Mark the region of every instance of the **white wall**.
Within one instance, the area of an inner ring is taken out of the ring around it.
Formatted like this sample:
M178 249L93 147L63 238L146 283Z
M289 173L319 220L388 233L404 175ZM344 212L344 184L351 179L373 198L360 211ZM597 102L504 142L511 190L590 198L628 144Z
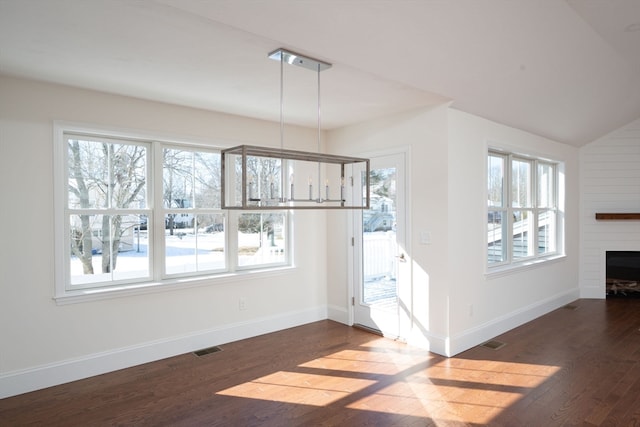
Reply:
M52 301L54 269L53 256L52 140L54 119L128 129L182 139L208 140L229 146L244 143L276 146L279 142L279 124L6 77L0 77L0 222L3 226L0 256L0 396L9 395L319 319L328 317L349 323L349 255L348 212L296 211L296 248L296 269L274 275L213 282L205 287L61 306ZM411 323L404 332L409 340L443 354L453 355L578 297L578 149L441 106L427 109L419 109L327 133L327 151L345 154L371 154L400 150L408 153L408 195L410 202L407 254L412 267L409 306ZM487 278L484 273L484 173L488 140L566 162L566 258L504 276ZM316 131L289 127L285 141L305 141L298 149L316 150ZM431 233L431 244L419 244L421 232ZM238 298L246 297L248 310L238 311Z
M407 339L441 354L453 355L571 301L578 297L578 149L558 143L443 106L413 111L380 120L330 132L328 146L331 151L349 150L347 154L363 154L409 146L410 245L408 252L413 271L410 293L414 296L410 303L412 324L409 331L401 331ZM535 155L545 156L565 162L566 200L566 258L501 276L488 278L485 273L486 222L483 218L486 207L485 169L488 141ZM329 215L328 223L331 230L340 230L329 237L331 274L328 282L330 318L339 312L342 318L348 317L349 277L345 275L349 250L346 214ZM431 234L431 244L420 244L420 235L423 231Z
M296 235L296 254L296 268L276 274L257 275L231 280L216 280L207 285L188 289L59 306L52 299L54 285L52 156L53 120L61 120L136 131L185 140L192 139L230 146L240 144L279 145L279 124L59 86L0 76L0 222L2 226L0 251L0 398L38 388L279 329L326 318L326 218L324 212L296 212ZM317 134L313 129L287 128L287 139L303 142L298 149L315 149ZM241 312L237 304L240 297L246 298L247 309Z
M452 109L449 115L449 233L450 296L450 332L452 353L468 348L578 298L579 222L579 149ZM486 218L486 157L489 144L528 154L564 162L565 204L563 211L565 222L565 257L556 261L545 263L499 276L485 276Z
M448 220L446 212L447 198L447 130L446 125L447 109L445 105L430 109L420 109L330 132L327 144L329 151L345 154L374 156L383 153L398 151L406 152L408 169L407 196L410 206L406 254L412 267L411 282L407 284L408 289L399 290L403 294L413 295L413 300L406 303L413 323L400 332L403 337L437 351L439 347L443 347L446 336L446 285L448 272L446 266L447 246L446 225ZM348 213L329 214L328 223L331 230L340 230L340 233L330 233L328 245L331 249L328 260L331 267L331 275L328 281L328 296L330 307L341 307L344 312L348 312L349 279L346 275L349 245L346 224ZM417 245L420 231L431 232L432 245ZM336 310L330 311L330 317L339 320L334 317Z
M633 250L640 251L640 221L595 221L595 213L635 213L640 212L640 119L624 127L581 148L580 152L582 205L581 210L581 241L582 249L580 261L580 284L581 296L585 298L605 298L605 251L610 250Z

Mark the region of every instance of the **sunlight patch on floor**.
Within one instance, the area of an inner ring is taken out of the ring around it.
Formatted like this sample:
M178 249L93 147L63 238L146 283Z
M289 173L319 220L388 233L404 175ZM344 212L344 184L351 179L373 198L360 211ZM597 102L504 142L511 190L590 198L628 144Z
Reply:
M403 344L380 338L363 345L369 350L346 349L297 365L296 369L304 372L279 371L216 393L221 395L316 406L342 405L349 409L428 418L435 422L439 420L445 423L467 423L481 425L488 424L504 410L512 405L560 371L561 367L486 360L475 360L456 357L433 361L433 356L421 351L407 351ZM384 387L380 383L384 375Z
M551 376L559 371L560 367L545 367L548 369L540 369L541 367L537 365L522 364L515 369L514 366L501 363L496 365L494 362L494 368L490 370L484 369L474 369L470 366L450 367L442 366L438 364L430 367L423 373L424 376L433 379L440 379L450 382L472 382L480 384L500 386L507 386L511 388L532 388L538 386L547 380Z
M221 391L215 394L230 396L258 399L288 403L301 404L317 406L325 406L367 387L377 382L370 380L291 372L280 371Z
M425 356L418 356L408 353L399 353L384 349L384 351L372 352L373 351L351 350L345 350L334 353L324 357L328 359L334 359L346 361L363 361L377 363L387 363L401 366L404 368L420 363L425 362Z
M480 360L466 359L458 357L452 357L437 364L440 366L450 368L457 368L477 371L500 372L532 375L533 376L548 377L558 372L560 367L552 365L543 365L520 363L491 360Z
M365 397L347 406L349 409L368 410L396 414L426 417L471 423L486 424L503 410L521 398L522 394L518 393L489 390L474 394L472 399L467 399L463 397L469 390L463 387L447 386L403 381L387 387L371 395ZM482 383L477 386L482 387Z

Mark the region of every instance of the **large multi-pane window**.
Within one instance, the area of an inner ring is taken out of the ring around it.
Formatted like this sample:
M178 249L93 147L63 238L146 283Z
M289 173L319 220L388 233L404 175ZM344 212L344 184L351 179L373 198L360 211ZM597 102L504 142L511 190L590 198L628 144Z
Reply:
M60 130L56 148L56 195L63 199L58 205L57 227L62 231L57 236L57 255L64 266L62 274L57 274L56 297L62 297L84 291L106 290L176 282L180 278L209 276L254 268L288 265L289 261L288 211L272 211L268 213L227 211L221 210L220 150L120 137L111 137Z
M220 209L220 156L217 152L171 147L162 147L162 216L164 224L164 260L166 275L179 275L210 271L222 271L226 268L225 245L225 218Z
M488 199L487 218L487 261L489 267L519 263L525 261L550 256L558 253L560 235L558 231L558 163L546 160L497 151L490 151L488 155L487 174L487 195Z

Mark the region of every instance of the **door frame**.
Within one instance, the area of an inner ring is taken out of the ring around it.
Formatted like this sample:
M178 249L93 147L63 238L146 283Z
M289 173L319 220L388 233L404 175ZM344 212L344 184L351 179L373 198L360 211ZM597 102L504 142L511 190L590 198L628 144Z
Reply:
M402 154L404 162L404 209L403 216L405 227L405 245L404 250L407 260L407 279L397 285L403 287L398 289L399 307L399 326L398 337L393 337L404 341L409 338L413 323L413 272L411 228L411 146L401 146L393 148L362 153L358 155L369 159L374 158ZM348 225L349 247L347 260L348 268L348 287L347 291L348 321L352 327L355 323L355 286L359 286L359 278L356 253L356 233L362 233L362 229L356 229L356 215L362 215L358 210L354 210L349 216ZM405 302L408 298L408 304L401 304L401 297Z

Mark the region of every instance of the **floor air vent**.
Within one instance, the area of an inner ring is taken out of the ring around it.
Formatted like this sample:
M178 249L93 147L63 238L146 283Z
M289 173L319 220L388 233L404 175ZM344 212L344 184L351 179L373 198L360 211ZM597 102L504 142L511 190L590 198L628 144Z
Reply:
M505 346L507 344L506 343L496 340L490 340L480 345L484 347L494 350L498 350Z
M202 349L194 352L195 355L199 357L218 352L222 351L222 348L221 348L217 346Z
M575 310L579 307L578 306L574 304L568 304L562 307L565 309L574 310Z

